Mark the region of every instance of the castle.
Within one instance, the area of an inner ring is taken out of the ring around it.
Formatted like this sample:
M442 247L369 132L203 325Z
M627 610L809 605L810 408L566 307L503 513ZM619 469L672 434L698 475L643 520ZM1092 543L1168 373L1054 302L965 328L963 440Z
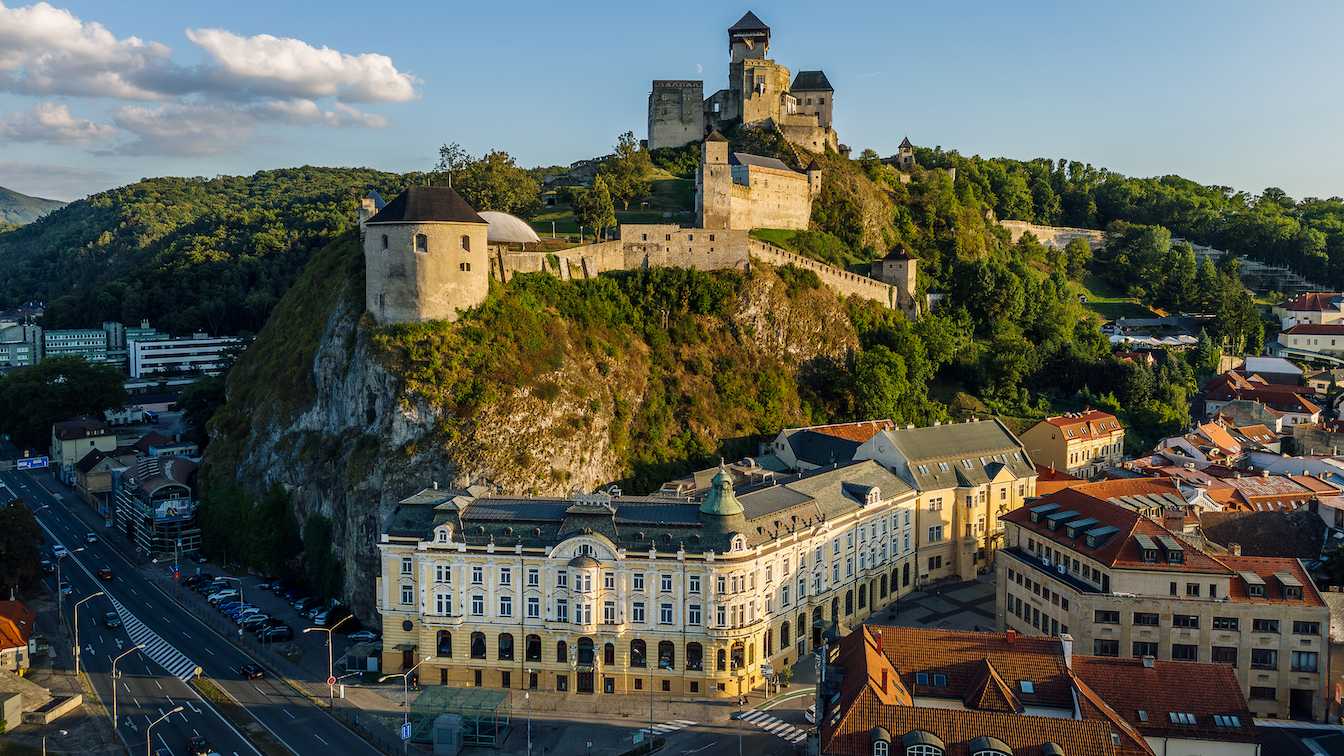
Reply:
M790 84L790 70L765 57L769 51L770 29L749 11L728 30L731 55L728 86L703 99L703 82L690 80L655 80L648 101L648 148L678 147L698 141L714 130L724 131L735 125L767 124L775 126L791 143L813 152L823 152L828 147L838 151L840 147L832 123L834 91L823 71L800 71Z
M742 153L729 153L727 140L716 130L703 140L701 165L697 171L695 196L698 227L705 229L745 229L764 228L804 230L809 226L812 201L821 191L822 169L814 159L805 174L794 171L778 159Z

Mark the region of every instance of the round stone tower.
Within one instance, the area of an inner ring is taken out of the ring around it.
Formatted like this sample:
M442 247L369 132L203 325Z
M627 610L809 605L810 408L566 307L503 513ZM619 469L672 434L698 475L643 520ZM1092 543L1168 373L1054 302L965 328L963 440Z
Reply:
M487 223L452 188L412 186L364 223L364 249L366 260L366 306L378 324L456 319L458 310L477 306L487 297L489 282L489 260L487 248Z

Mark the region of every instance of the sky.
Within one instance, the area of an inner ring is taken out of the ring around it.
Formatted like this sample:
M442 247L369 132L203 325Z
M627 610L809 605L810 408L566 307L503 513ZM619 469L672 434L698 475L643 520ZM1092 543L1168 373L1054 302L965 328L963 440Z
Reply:
M1343 3L1333 2L1122 2L786 2L730 4L684 0L674 3L400 0L395 3L289 0L206 3L157 0L71 0L23 5L0 0L0 187L66 202L148 177L238 175L301 165L367 167L393 172L431 169L440 146L455 141L473 155L505 150L524 167L562 165L608 153L624 131L647 138L647 99L652 79L703 79L706 95L727 86L728 28L749 9L771 28L770 58L794 71L822 69L835 89L835 126L842 144L890 156L906 135L914 144L987 157L1070 159L1131 176L1181 175L1194 181L1257 194L1274 185L1295 198L1344 196Z

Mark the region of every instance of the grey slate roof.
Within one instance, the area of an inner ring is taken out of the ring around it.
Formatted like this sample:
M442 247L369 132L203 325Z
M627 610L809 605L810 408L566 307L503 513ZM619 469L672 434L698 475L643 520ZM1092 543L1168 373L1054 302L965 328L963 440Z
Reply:
M744 165L761 167L790 172L794 171L779 159L749 154L745 153L735 152L730 154L729 163L733 165Z
M1319 515L1304 507L1290 512L1260 512L1244 511L1222 512L1204 512L1200 517L1200 526L1206 538L1215 543L1225 546L1229 543L1240 543L1244 556L1291 557L1310 561L1319 557L1326 538L1327 527Z
M899 146L901 148L913 148L913 146L910 142L907 135Z
M735 31L759 31L763 30L768 32L769 28L755 16L753 12L749 11L727 30L731 33Z
M818 466L852 461L860 442L806 429L801 429L791 432L786 431L786 439L794 455L798 459Z
M390 202L366 223L426 222L489 223L476 213L456 191L449 187L412 186Z
M920 428L883 431L884 435L909 462L911 477L920 490L935 490L948 487L984 485L1005 467L1017 478L1035 475L1034 466L1021 443L997 419ZM918 469L922 464L928 472Z
M823 71L799 71L791 87L791 91L819 91L832 92L834 91Z

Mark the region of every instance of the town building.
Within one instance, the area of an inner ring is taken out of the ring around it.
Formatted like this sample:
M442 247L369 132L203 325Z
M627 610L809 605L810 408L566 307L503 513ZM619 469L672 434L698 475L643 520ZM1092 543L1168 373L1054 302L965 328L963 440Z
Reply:
M1301 562L1292 558L1209 554L1140 513L1108 501L1093 486L1082 486L1043 497L1028 507L1004 514L1005 544L997 564L999 628L1026 634L1073 635L1081 652L1103 657L1212 662L1232 668L1255 717L1302 717L1322 721L1331 689L1321 629L1329 627L1329 612Z
M69 484L74 482L74 465L94 450L110 453L117 449L117 438L106 422L87 416L79 416L53 424L49 456L49 463L61 480Z
M1035 496L1036 469L1023 445L998 419L916 428L910 425L900 429L882 431L863 443L855 453L855 459L875 459L918 493L914 534L918 585L952 578L973 579L978 572L990 569L1003 532L998 519Z
M784 429L770 442L762 446L762 454L771 454L792 470L810 470L855 459L860 446L881 431L897 429L891 420L875 420L851 423L835 424Z
M48 330L43 333L43 359L71 356L83 357L88 362L98 363L107 362L107 334L102 328L96 329L72 329Z
M134 464L137 456L131 447L119 447L110 453L95 449L91 451L74 466L74 488L76 493L88 504L105 517L110 517L112 511L115 494L113 485L114 471Z
M31 644L37 615L20 601L10 600L0 600L0 669L23 674L30 666L32 653Z
M1205 413L1209 418L1220 412L1226 404L1238 400L1257 402L1283 415L1282 425L1289 427L1301 424L1313 425L1321 420L1322 408L1306 396L1311 393L1299 386L1270 383L1258 374L1245 375L1237 372L1228 372L1214 378L1207 386L1203 397Z
M1048 466L1074 476L1088 478L1098 474L1105 468L1118 465L1123 458L1124 429L1114 415L1100 410L1090 409L1083 412L1071 413L1040 420L1021 434L1020 438L1035 463Z
M733 488L732 475L720 470L703 499L624 495L618 490L566 497L501 496L477 486L462 490L427 489L403 499L385 523L379 545L382 565L375 596L384 625L384 672L406 671L428 656L418 672L422 682L461 686L545 690L584 694L629 693L651 690L706 697L737 695L763 684L761 665L790 666L844 624L859 622L912 587L914 490L874 461L858 461Z
M41 361L44 342L41 327L24 323L13 322L0 325L0 368L12 368L25 367L36 364Z
M1280 320L1281 328L1286 331L1299 324L1334 324L1344 322L1344 312L1341 308L1344 303L1344 293L1316 292L1308 292L1300 295L1286 303L1274 306L1271 313Z
M1102 659L1075 654L1068 634L1055 638L1022 636L1015 633L982 633L866 625L829 650L818 697L819 753L828 756L957 755L978 756L1117 754L1124 756L1190 756L1215 753L1259 756L1261 740L1233 674L1225 666L1153 659Z
M217 375L227 368L239 347L240 341L237 337L212 337L199 332L190 338L175 339L141 340L129 342L130 375L135 378L147 377L168 374L190 374Z
M198 466L196 462L181 458L164 456L144 458L131 467L114 471L113 483L116 493L115 527L147 554L172 554L177 557L200 549L200 527L196 520L198 502L194 494L193 476Z

